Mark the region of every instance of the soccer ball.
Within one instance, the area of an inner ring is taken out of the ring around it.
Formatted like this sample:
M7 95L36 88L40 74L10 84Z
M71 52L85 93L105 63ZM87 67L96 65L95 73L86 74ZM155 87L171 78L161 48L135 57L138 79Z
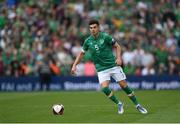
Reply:
M61 104L56 104L54 105L53 105L52 109L54 114L57 115L62 115L64 112L64 106Z

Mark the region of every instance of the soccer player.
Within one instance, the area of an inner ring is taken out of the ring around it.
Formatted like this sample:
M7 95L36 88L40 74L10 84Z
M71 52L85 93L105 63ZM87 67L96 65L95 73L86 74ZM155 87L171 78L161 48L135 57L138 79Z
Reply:
M132 101L137 109L140 113L145 114L147 113L147 110L140 105L137 100L136 96L135 96L133 91L127 84L125 80L126 76L120 66L122 64L121 53L121 48L119 44L109 35L107 33L101 32L100 31L99 22L96 20L90 20L89 25L89 27L91 34L85 41L83 45L82 51L80 53L76 58L73 64L71 71L72 74L75 74L77 64L80 63L80 62L84 55L87 50L89 51L92 56L91 58L93 62L95 65L98 76L98 79L102 89L102 92L104 92L106 96L116 104L117 104L118 108L118 113L122 115L124 111L123 107L123 103L117 98L109 87L110 79L110 77L114 78L116 82L118 82L120 86L125 92ZM115 48L116 56L116 58L113 53L113 48Z

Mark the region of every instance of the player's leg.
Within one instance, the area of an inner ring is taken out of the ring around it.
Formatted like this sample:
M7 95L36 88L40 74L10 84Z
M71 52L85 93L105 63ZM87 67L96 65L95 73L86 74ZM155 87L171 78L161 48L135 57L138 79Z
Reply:
M136 97L133 91L127 84L125 80L122 80L118 82L120 86L128 96L134 104L134 105L138 105L138 102Z
M123 71L121 67L119 67L115 68L112 72L112 77L118 82L120 86L125 92L134 104L139 111L144 114L147 113L147 110L141 106L140 105L138 102L133 90L128 86L125 80L126 78L126 76Z
M147 110L141 106L138 102L133 90L128 86L125 80L121 80L123 81L119 81L119 84L121 87L126 93L131 100L135 105L138 111L142 113L142 114L146 114L147 112Z
M100 83L102 92L104 92L105 95L116 104L118 105L118 113L121 114L124 112L123 107L122 101L121 103L114 94L113 92L109 87L110 77L110 73L109 75L108 71L104 71L102 72L98 72L98 76L99 82Z
M119 100L117 98L114 94L113 92L109 87L109 81L103 81L105 82L101 83L102 91L106 94L104 95L108 96L108 98L114 102L114 103L118 105L118 112L119 114L123 114L124 110L123 107L123 103Z
M102 83L101 84L102 93L103 91L105 95L116 104L120 103L119 102L119 101L116 96L115 96L113 92L109 87L109 81L105 81Z

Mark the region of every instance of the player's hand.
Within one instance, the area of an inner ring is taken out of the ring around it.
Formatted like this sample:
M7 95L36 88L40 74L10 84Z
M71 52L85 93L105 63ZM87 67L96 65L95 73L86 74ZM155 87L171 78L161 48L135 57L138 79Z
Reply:
M121 58L117 58L115 62L117 65L121 66L122 64L122 59Z
M71 74L73 74L74 75L76 71L76 66L72 66L71 70Z

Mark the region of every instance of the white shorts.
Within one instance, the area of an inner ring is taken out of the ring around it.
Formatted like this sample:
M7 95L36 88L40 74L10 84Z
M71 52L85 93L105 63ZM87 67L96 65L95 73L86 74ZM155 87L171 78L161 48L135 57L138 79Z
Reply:
M103 71L101 71L97 73L98 75L99 82L100 84L104 82L105 81L110 81L111 77L117 82L122 81L120 80L125 80L126 78L126 76L123 71L121 67L119 66L114 67L109 69L107 69Z

